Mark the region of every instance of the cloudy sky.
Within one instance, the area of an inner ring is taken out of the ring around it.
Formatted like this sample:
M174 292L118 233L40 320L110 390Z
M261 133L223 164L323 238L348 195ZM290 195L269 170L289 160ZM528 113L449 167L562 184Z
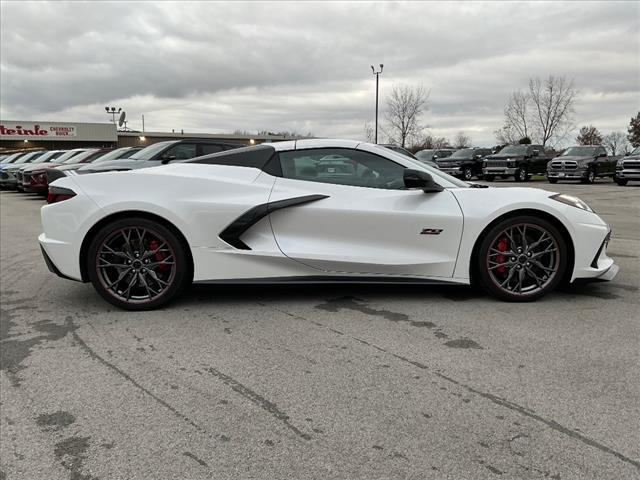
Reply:
M502 125L504 102L510 91L526 87L529 77L555 75L573 78L580 92L576 106L576 125L593 124L603 132L624 129L640 107L640 2L437 3L291 2L240 3L188 2L1 2L0 98L2 120L106 121L105 104L125 108L132 128L141 128L141 114L145 115L146 130L226 133L239 130L292 130L317 136L364 139L364 121L373 121L375 81L369 66L384 63L380 94L384 112L384 98L394 84L424 85L430 92L429 109L421 120L435 135L450 137L464 130L477 145L495 145L494 131Z

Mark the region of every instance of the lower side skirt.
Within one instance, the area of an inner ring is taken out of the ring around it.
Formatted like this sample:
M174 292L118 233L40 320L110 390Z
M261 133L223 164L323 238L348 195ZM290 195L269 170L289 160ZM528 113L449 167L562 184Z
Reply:
M209 280L202 280L194 282L194 284L299 284L321 284L325 283L332 284L396 284L437 285L441 284L454 285L464 285L464 283L444 279L442 280L411 278L385 277L369 276L356 276L352 277L344 276L293 276L288 277L251 278L237 279Z

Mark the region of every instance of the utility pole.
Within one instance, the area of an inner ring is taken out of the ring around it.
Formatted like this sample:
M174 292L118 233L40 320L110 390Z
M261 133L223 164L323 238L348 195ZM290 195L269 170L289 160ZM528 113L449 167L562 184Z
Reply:
M376 78L376 86L375 107L375 138L374 143L378 144L378 103L379 81L379 76L383 70L383 64L379 64L380 69L377 73L372 65L371 67L372 71Z

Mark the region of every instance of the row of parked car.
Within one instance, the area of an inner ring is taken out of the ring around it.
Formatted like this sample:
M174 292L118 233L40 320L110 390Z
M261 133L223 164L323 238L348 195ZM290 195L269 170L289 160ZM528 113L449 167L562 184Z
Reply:
M598 178L610 177L619 185L625 185L632 180L640 180L640 146L626 156L609 156L605 147L601 145L568 147L559 156L552 152L547 152L542 145L509 145L494 153L488 148L467 148L458 150L444 149L423 150L416 153L415 157L424 162L435 162L440 170L468 181L478 177L491 182L498 176L505 179L513 177L518 183L530 180L533 175L544 175L550 183L556 183L560 180L578 180L584 183L592 183Z
M640 146L627 156L608 156L604 146L574 146L565 150L558 156L547 153L542 145L508 145L495 154L488 148L442 149L421 150L414 155L405 149L392 145L384 146L467 181L477 178L492 182L496 177L505 178L514 177L517 182L528 181L534 175L545 175L551 184L563 180L579 180L584 183L593 183L597 177L610 177L620 185L625 185L631 180L640 180ZM242 144L202 139L183 139L156 143L146 147L124 147L115 149L85 148L62 150L20 152L0 157L0 188L36 193L47 196L49 183L63 176L110 171L121 171L156 166L176 160L186 160L209 154L242 147Z
M175 160L183 160L244 146L240 144L230 143L211 140L184 139L156 143L144 148L140 147L125 147L114 149L88 148L80 148L69 150L62 150L18 152L0 159L0 188L36 193L46 196L48 192L48 185L56 179L70 175L110 171L128 170L156 166Z

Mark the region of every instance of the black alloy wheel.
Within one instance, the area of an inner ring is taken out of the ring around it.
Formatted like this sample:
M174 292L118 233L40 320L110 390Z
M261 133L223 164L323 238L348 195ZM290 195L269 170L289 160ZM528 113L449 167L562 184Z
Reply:
M464 167L462 171L462 175L464 180L467 181L471 181L473 177L473 172L471 168L472 167Z
M622 179L616 176L615 175L614 180L619 186L623 186L627 185L628 181L627 179Z
M517 169L515 173L515 178L516 182L524 182L528 180L529 179L526 167L522 166Z
M582 179L582 183L588 184L592 184L594 183L596 178L596 174L593 168L590 168L587 173L587 176Z
M482 286L491 294L503 300L516 302L531 301L539 298L555 288L562 279L567 267L567 246L562 236L556 228L546 220L532 216L520 216L515 218L507 219L493 227L482 240L477 261L477 268Z
M148 310L160 307L178 295L190 281L191 270L183 244L172 231L163 225L144 218L130 218L116 221L102 228L92 240L87 254L87 268L91 282L100 295L112 304L124 309L133 310Z

